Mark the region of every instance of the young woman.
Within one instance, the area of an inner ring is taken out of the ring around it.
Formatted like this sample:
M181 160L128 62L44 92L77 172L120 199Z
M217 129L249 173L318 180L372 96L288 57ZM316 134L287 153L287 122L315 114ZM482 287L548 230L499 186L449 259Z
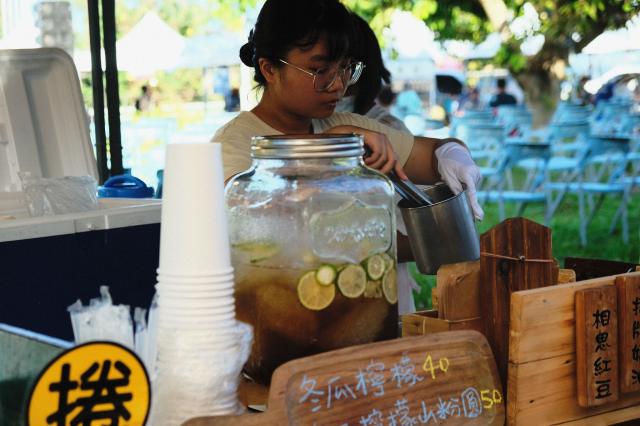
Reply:
M383 83L389 85L391 81L391 73L385 67L377 37L366 21L352 12L353 25L355 36L351 53L353 58L366 64L366 68L357 82L349 87L337 107L337 111L344 111L353 112L375 120L392 128L410 133L403 121L391 114L388 108L379 105L376 101L383 87ZM406 228L399 209L396 207L397 239L397 246L399 262L397 266L398 300L398 311L400 315L416 311L413 295L413 291L419 291L420 287L411 276L408 268L409 264L403 261L410 258L411 254ZM396 195L396 202L401 198Z
M366 65L351 60L350 42L353 38L353 22L349 11L337 0L267 0L260 12L255 28L250 34L248 43L241 48L240 57L244 64L254 68L256 82L263 91L260 103L251 111L242 112L218 131L212 140L222 144L225 179L251 167L250 149L252 136L273 134L360 133L373 154L364 161L369 166L385 173L395 169L400 177L408 177L416 183L428 184L444 180L456 194L466 185L475 216L481 218L483 213L476 200L475 189L480 179L480 173L464 145L458 140L415 137L408 133L390 128L374 120L352 113L336 113L335 109L348 86L356 82Z
M401 131L410 132L401 120L390 113L389 108L379 104L376 100L380 94L384 84L389 85L391 81L391 74L384 64L379 44L376 35L365 20L356 14L352 12L353 26L355 32L351 50L353 59L362 62L367 65L357 82L349 87L337 107L336 111L356 113L378 121L383 124Z

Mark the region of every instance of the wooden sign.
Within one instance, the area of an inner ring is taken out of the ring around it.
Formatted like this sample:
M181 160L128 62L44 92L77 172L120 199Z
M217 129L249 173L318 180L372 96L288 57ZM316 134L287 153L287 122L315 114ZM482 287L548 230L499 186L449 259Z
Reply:
M576 291L575 296L576 350L577 395L579 405L583 407L597 406L618 400L618 373L617 310L617 292L615 286L606 286Z
M481 316L484 322L485 334L493 350L504 389L506 386L508 365L510 300L511 292L553 285L557 282L553 271L554 265L552 255L551 229L524 218L512 218L504 221L481 235L481 260L480 264L481 288Z
M508 425L529 426L552 425L610 425L640 418L640 393L620 394L618 401L595 407L580 407L577 399L575 300L576 291L607 286L615 287L615 275L586 281L517 292L512 294L511 307L509 373L507 395ZM631 273L636 276L640 277L640 273Z
M619 349L619 368L620 392L624 393L640 391L640 276L627 275L616 278L616 285L618 292L618 327Z
M184 426L235 425L311 425L315 424L348 425L411 425L434 424L457 425L504 425L505 404L493 357L485 337L476 331L457 331L401 339L351 347L289 362L278 368L273 375L267 412L237 416L208 417L189 420Z

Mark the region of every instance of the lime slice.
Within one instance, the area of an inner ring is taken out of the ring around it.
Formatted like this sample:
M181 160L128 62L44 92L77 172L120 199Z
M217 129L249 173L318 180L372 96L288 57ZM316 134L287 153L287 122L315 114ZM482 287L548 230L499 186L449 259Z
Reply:
M394 304L398 302L397 285L397 276L396 269L392 268L384 274L382 282L382 289L385 297L390 304Z
M374 281L369 280L366 284L364 295L365 298L381 298L382 296L382 285L380 280Z
M387 253L381 253L381 255L383 258L385 262L385 270L389 270L389 269L393 268L395 263L393 258Z
M334 283L336 278L337 274L336 268L332 265L325 264L320 266L317 270L315 276L317 282L323 285L330 285Z
M233 244L232 248L241 252L248 256L250 263L257 263L277 255L280 251L280 247L276 244L272 242L267 242L256 241L252 242L249 242Z
M302 305L308 309L313 310L321 310L329 306L334 299L335 295L335 285L322 285L317 282L315 276L317 271L309 271L302 276L298 281L297 290L298 298Z
M355 264L349 264L342 270L338 276L337 283L339 289L344 296L350 298L356 298L362 295L365 290L367 281L366 272L362 266Z
M365 266L367 274L371 280L377 280L381 278L385 272L386 266L384 258L380 254L376 254L371 256L365 260Z

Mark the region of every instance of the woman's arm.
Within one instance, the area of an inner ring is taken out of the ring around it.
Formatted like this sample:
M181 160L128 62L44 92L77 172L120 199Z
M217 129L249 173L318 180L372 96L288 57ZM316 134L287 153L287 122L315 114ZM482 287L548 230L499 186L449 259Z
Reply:
M435 153L436 149L451 141L465 146L463 142L455 138L437 139L433 138L416 136L414 139L414 144L410 155L403 167L405 172L411 181L417 184L434 184L442 179L438 171L438 161Z

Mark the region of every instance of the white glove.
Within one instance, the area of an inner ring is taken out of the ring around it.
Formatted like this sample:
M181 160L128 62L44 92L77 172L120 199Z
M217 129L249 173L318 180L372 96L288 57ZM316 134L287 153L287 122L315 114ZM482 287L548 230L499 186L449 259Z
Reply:
M449 142L436 149L435 154L438 160L438 170L443 180L456 195L463 191L463 183L466 187L467 196L475 218L479 220L483 219L484 213L477 200L476 189L482 178L480 170L472 159L468 150L460 144L453 142Z

